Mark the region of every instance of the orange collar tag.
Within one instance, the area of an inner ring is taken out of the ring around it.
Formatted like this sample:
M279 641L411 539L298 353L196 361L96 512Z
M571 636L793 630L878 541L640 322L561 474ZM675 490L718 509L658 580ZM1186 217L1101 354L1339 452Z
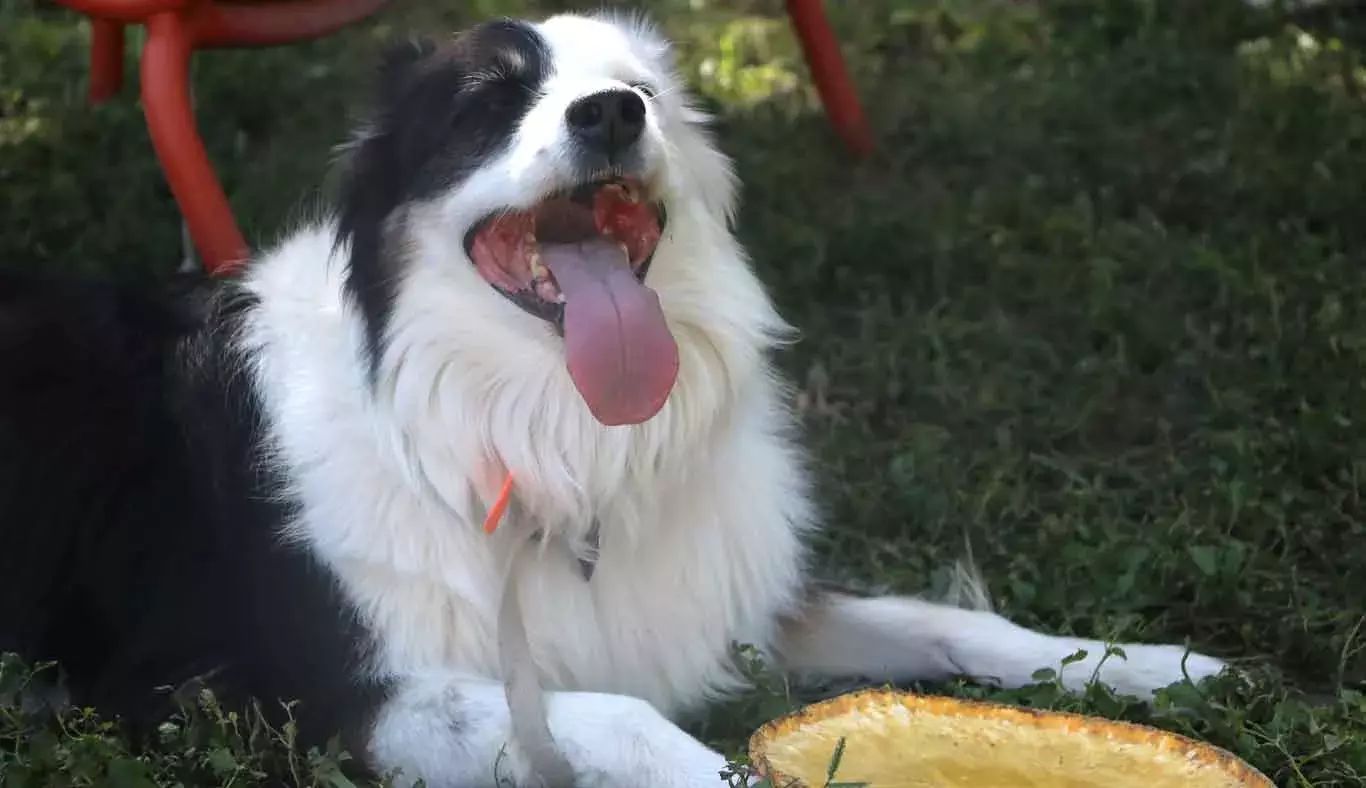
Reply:
M497 497L488 512L484 521L483 529L486 534L491 534L497 529L503 518L510 502L513 483L513 475L509 472L506 476Z

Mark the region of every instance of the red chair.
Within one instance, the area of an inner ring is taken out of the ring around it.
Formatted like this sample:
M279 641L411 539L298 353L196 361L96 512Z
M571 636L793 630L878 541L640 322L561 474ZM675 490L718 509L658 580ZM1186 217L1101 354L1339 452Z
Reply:
M849 76L838 43L824 12L822 0L786 0L787 10L802 47L817 90L827 114L844 142L857 156L868 156L874 149L874 139Z
M55 0L92 18L92 39L89 95L92 102L99 103L116 94L123 85L124 29L127 24L142 24L148 29L140 67L142 101L152 143L205 268L214 274L248 258L249 249L232 215L230 206L212 167L196 125L190 96L189 69L191 55L199 49L279 45L321 36L369 16L385 4L386 0L281 0L277 2L231 2L224 0Z
M92 18L92 36L89 97L96 104L118 93L123 84L124 28L131 23L145 25L148 34L141 58L140 78L144 111L153 145L201 259L209 273L219 273L246 259L250 253L206 152L194 118L189 83L190 58L197 49L281 45L324 35L375 13L387 0L78 0L54 0ZM820 0L787 0L788 12L802 46L821 100L839 135L857 155L866 155L873 150L872 138Z

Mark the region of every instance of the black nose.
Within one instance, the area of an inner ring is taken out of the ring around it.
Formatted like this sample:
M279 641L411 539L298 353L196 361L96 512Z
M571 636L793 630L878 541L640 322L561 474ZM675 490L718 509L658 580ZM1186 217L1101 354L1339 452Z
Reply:
M639 139L645 125L646 109L643 99L635 92L630 90L610 90L583 97L573 102L566 111L566 122L574 138L587 148L611 158L626 151Z

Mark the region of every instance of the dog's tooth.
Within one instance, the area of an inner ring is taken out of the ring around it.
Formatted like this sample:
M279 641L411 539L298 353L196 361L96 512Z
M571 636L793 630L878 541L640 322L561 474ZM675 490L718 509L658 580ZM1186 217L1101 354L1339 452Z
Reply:
M541 256L538 250L533 249L530 253L528 259L528 265L530 273L534 279L541 279L548 276L548 269L541 263Z
M557 286L551 280L541 280L536 283L535 288L538 297L547 302L556 303L563 303L564 297Z

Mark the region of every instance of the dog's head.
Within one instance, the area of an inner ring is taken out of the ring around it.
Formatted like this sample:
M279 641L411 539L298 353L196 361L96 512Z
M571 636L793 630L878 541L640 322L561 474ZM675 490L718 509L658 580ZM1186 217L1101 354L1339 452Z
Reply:
M680 362L676 331L684 300L699 300L686 283L709 273L683 270L718 244L726 244L734 189L728 161L711 146L701 113L687 103L664 43L642 24L562 15L538 24L507 20L485 22L445 42L416 41L391 51L381 70L374 116L354 143L341 198L338 241L350 251L346 286L364 318L371 363L379 365L400 322L424 311L427 320L447 319L466 343L477 330L485 343L500 343L507 358L529 351L519 341L556 347L574 385L597 421L610 425L641 423L658 413L674 386ZM424 310L402 308L405 294L424 301ZM742 265L739 252L723 249L731 264ZM690 295L671 297L667 287Z

